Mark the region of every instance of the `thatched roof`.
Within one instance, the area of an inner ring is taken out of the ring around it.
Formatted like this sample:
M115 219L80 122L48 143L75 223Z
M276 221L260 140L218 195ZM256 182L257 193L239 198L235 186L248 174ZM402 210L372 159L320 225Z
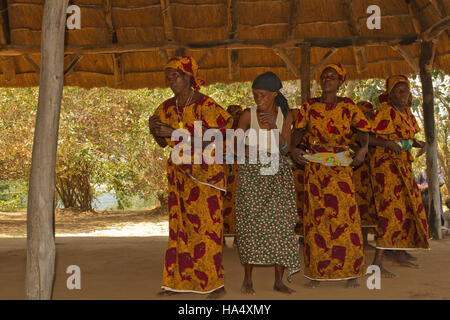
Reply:
M418 61L421 39L436 38L434 68L450 73L450 57L449 24L450 0L276 0L272 1L234 0L74 0L69 3L81 7L81 30L66 30L65 85L87 87L108 86L118 88L136 88L165 86L162 68L167 58L177 53L191 55L199 61L201 76L210 84L217 82L249 81L262 72L269 70L276 72L283 80L298 79L302 48L310 48L311 70L315 70L328 54L327 62L341 62L347 69L349 79L384 77L393 74L418 73ZM35 86L39 84L40 42L44 0L0 0L0 71L0 86L7 87ZM378 5L381 10L381 29L369 30L366 25L368 5Z

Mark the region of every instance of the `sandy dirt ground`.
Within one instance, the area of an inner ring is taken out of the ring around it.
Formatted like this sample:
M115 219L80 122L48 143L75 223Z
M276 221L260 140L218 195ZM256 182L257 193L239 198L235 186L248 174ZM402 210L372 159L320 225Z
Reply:
M95 214L89 213L56 212L56 243L57 257L53 299L162 299L157 295L161 281L164 255L167 242L167 220L163 214L153 211L136 211L100 213ZM393 266L390 261L386 261L386 267L398 276L393 279L381 279L381 290L369 290L366 285L367 278L359 278L360 287L355 289L346 289L343 282L332 282L322 283L319 288L310 289L303 286L308 282L301 271L293 276L289 286L297 291L293 294L287 295L272 291L274 271L272 266L256 267L254 271L254 285L256 296L243 296L240 292L243 273L237 249L232 246L232 239L228 238L223 255L226 274L225 285L227 292L223 299L254 300L322 299L450 299L450 238L431 242L431 250L412 252L419 259L420 269L412 269ZM23 299L26 262L26 213L0 213L0 300L9 299ZM69 275L65 271L69 265L78 265L81 270L81 290L69 290L66 285ZM174 300L203 300L205 295L187 294L181 294L163 298ZM369 263L373 260L374 250L366 250L366 259Z

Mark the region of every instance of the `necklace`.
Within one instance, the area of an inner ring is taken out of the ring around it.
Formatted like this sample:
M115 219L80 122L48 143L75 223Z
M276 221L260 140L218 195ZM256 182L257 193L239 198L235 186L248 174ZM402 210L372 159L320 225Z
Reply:
M178 104L178 98L175 99L176 109L177 116L179 121L179 127L181 130L184 126L182 120L183 115L184 111L184 108L187 106L189 106L193 98L194 94L194 90L192 90L192 92L189 98L185 104L182 108L183 108L181 112L180 112Z

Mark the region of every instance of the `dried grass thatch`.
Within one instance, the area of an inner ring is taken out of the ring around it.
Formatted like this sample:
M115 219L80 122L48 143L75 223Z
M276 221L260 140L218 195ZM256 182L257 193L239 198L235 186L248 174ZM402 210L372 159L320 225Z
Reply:
M330 55L326 62L340 62L347 68L349 79L384 77L389 75L417 73L421 39L435 38L434 68L450 73L449 10L450 0L280 0L268 1L240 0L74 0L69 3L81 7L81 30L66 30L65 86L135 88L165 86L162 67L170 56L181 53L191 55L199 61L201 76L210 84L217 82L249 81L262 72L269 70L276 72L283 80L299 79L302 47L311 45L310 53L312 76L317 76L318 66L324 62L324 56ZM26 87L39 85L40 42L44 0L0 0L0 87ZM366 25L368 5L378 5L381 10L381 29L369 30Z

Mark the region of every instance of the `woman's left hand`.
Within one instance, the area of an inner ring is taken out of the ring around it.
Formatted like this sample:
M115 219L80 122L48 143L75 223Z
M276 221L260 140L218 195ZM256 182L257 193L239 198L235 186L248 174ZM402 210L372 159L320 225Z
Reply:
M276 129L276 121L274 115L271 113L265 112L261 112L258 114L258 118L260 122L264 124L269 126L272 129Z
M363 162L365 158L367 151L368 153L368 149L366 146L365 148L361 148L357 151L353 157L353 160L350 166L355 167L356 167L360 166Z
M426 143L425 142L420 140L414 139L414 143L413 146L418 148L422 148L421 149L425 147Z

